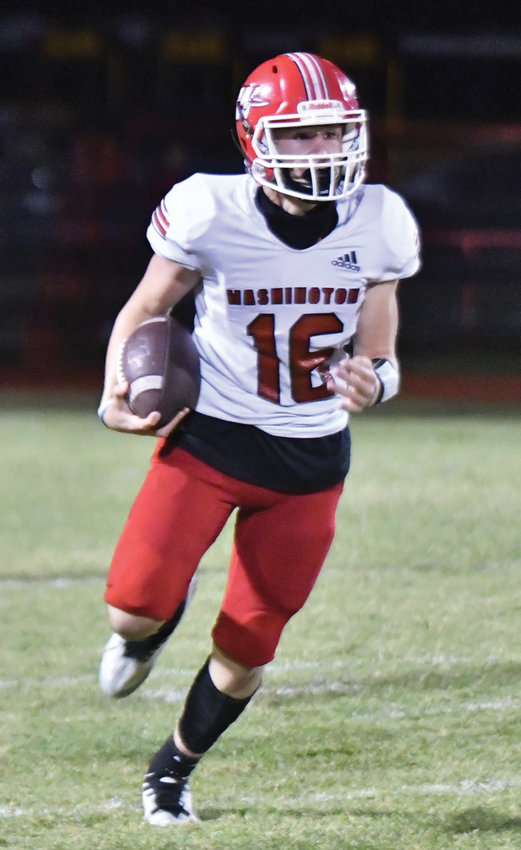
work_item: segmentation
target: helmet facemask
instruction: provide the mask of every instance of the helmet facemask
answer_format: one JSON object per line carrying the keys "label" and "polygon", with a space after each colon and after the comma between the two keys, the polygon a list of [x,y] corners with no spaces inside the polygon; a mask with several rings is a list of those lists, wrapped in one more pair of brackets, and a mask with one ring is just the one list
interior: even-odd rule
{"label": "helmet facemask", "polygon": [[[367,122],[365,110],[345,110],[340,102],[307,101],[298,105],[299,114],[279,116],[265,116],[257,123],[251,142],[256,155],[251,165],[251,173],[257,182],[291,196],[310,201],[333,201],[351,195],[365,178],[365,167],[368,157]],[[341,151],[330,153],[285,154],[280,152],[276,131],[282,128],[308,128],[313,130],[331,126],[341,126]]]}

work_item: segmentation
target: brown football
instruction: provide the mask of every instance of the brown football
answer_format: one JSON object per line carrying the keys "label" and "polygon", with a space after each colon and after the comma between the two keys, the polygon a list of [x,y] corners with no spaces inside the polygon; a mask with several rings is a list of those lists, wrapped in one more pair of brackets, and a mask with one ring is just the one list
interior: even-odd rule
{"label": "brown football", "polygon": [[121,346],[118,364],[118,382],[128,381],[129,389],[127,398],[130,409],[143,419],[153,411],[159,411],[161,415],[159,427],[168,423],[184,407],[195,408],[200,388],[200,377],[199,356],[191,335],[172,315],[147,320],[137,327]]}

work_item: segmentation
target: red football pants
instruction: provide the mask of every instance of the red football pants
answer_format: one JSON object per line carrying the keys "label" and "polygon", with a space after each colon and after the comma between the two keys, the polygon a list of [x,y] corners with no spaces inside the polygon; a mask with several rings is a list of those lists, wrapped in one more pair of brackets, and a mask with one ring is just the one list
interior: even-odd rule
{"label": "red football pants", "polygon": [[128,612],[158,620],[168,620],[186,595],[190,581],[203,555],[219,535],[231,513],[237,508],[231,564],[223,602],[211,635],[217,646],[240,663],[250,667],[263,665],[272,660],[285,623],[303,606],[313,587],[333,539],[336,506],[342,491],[342,485],[308,495],[288,495],[240,481],[216,470],[180,449],[176,449],[163,459],[155,452],[148,474],[131,510],[114,554],[108,577],[105,599],[110,605]]}

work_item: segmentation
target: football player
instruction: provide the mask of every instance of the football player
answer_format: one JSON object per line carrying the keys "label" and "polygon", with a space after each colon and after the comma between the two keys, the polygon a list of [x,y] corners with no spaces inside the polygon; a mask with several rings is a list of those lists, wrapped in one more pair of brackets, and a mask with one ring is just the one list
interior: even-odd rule
{"label": "football player", "polygon": [[[105,594],[113,634],[103,652],[99,683],[106,694],[122,698],[136,689],[145,679],[187,606],[199,561],[236,510],[234,540],[227,586],[213,629],[210,653],[194,680],[175,728],[152,758],[143,785],[144,816],[151,824],[168,825],[194,820],[189,788],[189,775],[218,737],[238,718],[260,686],[264,666],[273,659],[285,623],[305,604],[324,562],[334,534],[335,512],[350,461],[349,415],[390,399],[399,389],[399,368],[395,350],[398,316],[396,292],[399,279],[413,275],[419,268],[417,225],[402,199],[387,187],[363,183],[368,155],[367,114],[359,105],[353,82],[333,63],[309,53],[287,53],[260,64],[241,87],[236,106],[236,128],[247,174],[229,176],[196,174],[174,186],[154,211],[147,235],[154,254],[141,281],[117,317],[107,351],[105,385],[98,415],[110,429],[159,437],[146,478],[130,512],[112,560]],[[132,414],[125,400],[127,385],[117,383],[116,357],[122,341],[144,320],[169,312],[190,291],[195,295],[194,339],[201,358],[201,393],[195,411],[183,411],[168,425],[158,430],[159,412],[142,419]]]}

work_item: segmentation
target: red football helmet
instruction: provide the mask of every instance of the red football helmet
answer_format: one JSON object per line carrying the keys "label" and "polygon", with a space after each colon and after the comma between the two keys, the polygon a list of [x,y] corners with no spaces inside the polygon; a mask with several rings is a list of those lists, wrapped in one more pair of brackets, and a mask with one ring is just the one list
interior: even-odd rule
{"label": "red football helmet", "polygon": [[[329,61],[312,54],[299,52],[283,54],[263,63],[250,74],[239,93],[236,106],[236,128],[246,167],[257,182],[286,194],[306,200],[332,201],[352,194],[364,179],[368,153],[367,114],[359,107],[354,84],[339,68]],[[282,154],[277,148],[277,129],[291,127],[327,127],[333,126],[342,128],[342,151],[337,153]],[[295,168],[299,176],[295,179]]]}

